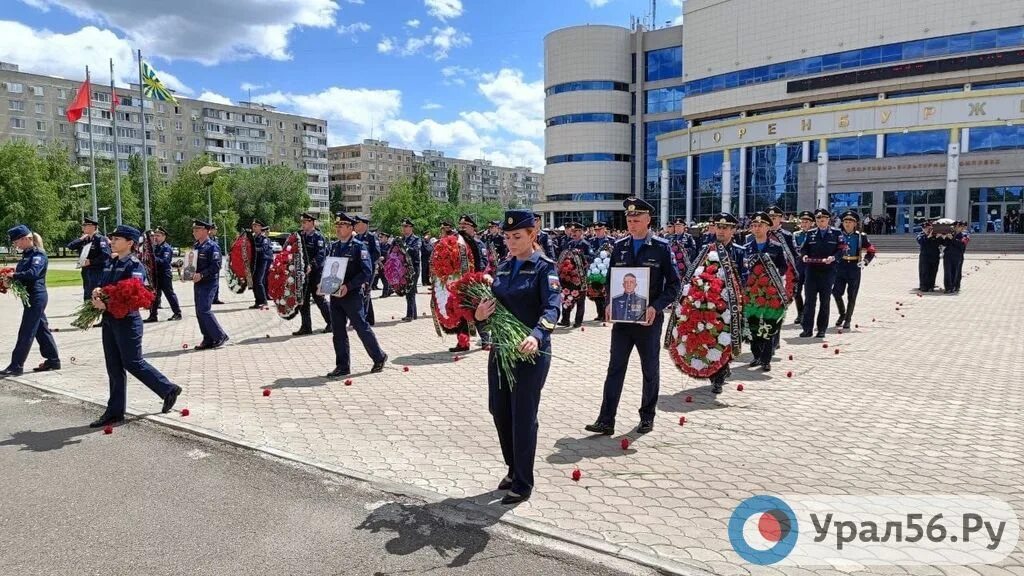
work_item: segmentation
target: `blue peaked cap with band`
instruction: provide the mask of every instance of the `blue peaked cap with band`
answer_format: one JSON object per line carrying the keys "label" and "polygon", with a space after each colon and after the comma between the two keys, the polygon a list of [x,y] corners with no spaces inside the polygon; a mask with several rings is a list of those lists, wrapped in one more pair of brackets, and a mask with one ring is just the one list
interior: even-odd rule
{"label": "blue peaked cap with band", "polygon": [[535,216],[531,211],[515,210],[507,210],[501,227],[503,231],[511,231],[529,228],[533,228],[535,223]]}
{"label": "blue peaked cap with band", "polygon": [[109,237],[120,237],[134,242],[138,242],[142,232],[135,228],[127,225],[118,225],[113,231],[108,234]]}
{"label": "blue peaked cap with band", "polygon": [[30,229],[25,225],[16,225],[7,231],[9,237],[9,241],[13,242],[23,237],[30,235],[31,233]]}

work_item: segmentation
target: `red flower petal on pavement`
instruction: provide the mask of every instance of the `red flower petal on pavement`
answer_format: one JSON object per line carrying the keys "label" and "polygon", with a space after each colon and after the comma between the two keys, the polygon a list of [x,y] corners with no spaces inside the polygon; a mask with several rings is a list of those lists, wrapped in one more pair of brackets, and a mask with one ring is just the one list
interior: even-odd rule
{"label": "red flower petal on pavement", "polygon": [[839,355],[840,351],[840,349],[835,349],[834,352],[835,355]]}
{"label": "red flower petal on pavement", "polygon": [[265,397],[269,397],[271,394],[271,390],[269,389],[263,389],[262,395]]}
{"label": "red flower petal on pavement", "polygon": [[346,379],[344,383],[345,386],[351,386],[352,384],[352,380],[350,379]]}
{"label": "red flower petal on pavement", "polygon": [[690,403],[694,402],[693,401],[693,397],[691,396],[686,396],[685,398],[685,402]]}
{"label": "red flower petal on pavement", "polygon": [[112,434],[114,428],[110,425],[108,425],[103,428],[103,434],[107,435]]}
{"label": "red flower petal on pavement", "polygon": [[792,371],[788,371],[786,375],[788,379],[793,377],[793,373]]}
{"label": "red flower petal on pavement", "polygon": [[628,438],[623,438],[620,443],[622,450],[626,450],[630,447],[630,442]]}
{"label": "red flower petal on pavement", "polygon": [[582,476],[582,472],[577,468],[572,471],[571,477],[574,482],[578,482],[581,478]]}
{"label": "red flower petal on pavement", "polygon": [[403,372],[409,372],[409,370],[410,370],[408,366],[404,366],[403,368]]}
{"label": "red flower petal on pavement", "polygon": [[828,343],[824,343],[822,344],[822,348],[828,349],[827,348],[829,347]]}
{"label": "red flower petal on pavement", "polygon": [[744,391],[745,388],[743,384],[742,383],[737,385],[736,389],[741,392]]}
{"label": "red flower petal on pavement", "polygon": [[182,417],[186,417],[190,415],[190,410],[187,408],[182,408],[180,412]]}
{"label": "red flower petal on pavement", "polygon": [[684,425],[686,422],[686,417],[684,416],[680,416],[679,423],[680,426]]}

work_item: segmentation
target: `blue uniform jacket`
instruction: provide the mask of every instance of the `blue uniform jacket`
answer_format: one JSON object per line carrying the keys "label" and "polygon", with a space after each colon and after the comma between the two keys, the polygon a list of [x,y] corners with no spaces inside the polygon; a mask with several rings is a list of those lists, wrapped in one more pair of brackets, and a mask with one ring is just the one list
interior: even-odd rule
{"label": "blue uniform jacket", "polygon": [[323,235],[319,231],[315,230],[308,234],[300,232],[299,235],[302,241],[306,264],[316,271],[322,270],[327,249],[327,243]]}
{"label": "blue uniform jacket", "polygon": [[682,246],[686,253],[688,261],[692,261],[696,257],[698,249],[696,241],[690,233],[682,233],[680,234],[676,234],[669,236],[669,240],[679,243]]}
{"label": "blue uniform jacket", "polygon": [[82,269],[100,271],[104,269],[107,262],[111,256],[111,250],[109,242],[105,236],[96,233],[90,240],[82,240],[80,237],[67,244],[67,248],[72,250],[79,251],[86,243],[91,242],[91,247],[88,256],[90,263]]}
{"label": "blue uniform jacket", "polygon": [[802,248],[806,241],[810,231],[799,230],[793,234],[794,244],[796,248],[796,260],[795,265],[796,269],[801,276],[803,275],[806,267],[802,260]]}
{"label": "blue uniform jacket", "polygon": [[[842,235],[845,246],[843,257],[840,261],[840,266],[851,266],[856,267],[861,258],[861,251],[873,246],[865,233],[858,231],[848,234],[843,231]],[[866,263],[869,263],[873,258],[872,253],[867,253],[864,257]]]}
{"label": "blue uniform jacket", "polygon": [[550,336],[561,314],[561,289],[554,261],[548,258],[539,251],[535,251],[530,258],[522,263],[518,272],[513,276],[513,266],[514,258],[507,258],[498,264],[492,289],[497,300],[519,320],[528,327],[533,326],[531,333],[542,348],[550,344]]}
{"label": "blue uniform jacket", "polygon": [[327,256],[334,257],[348,257],[349,261],[344,276],[343,282],[347,289],[345,298],[361,294],[361,288],[372,278],[372,267],[370,261],[370,253],[365,244],[354,236],[348,242],[336,241],[331,244],[327,252]]}
{"label": "blue uniform jacket", "polygon": [[195,273],[202,275],[199,281],[195,285],[214,285],[217,281],[222,265],[222,258],[219,246],[211,237],[205,241],[195,243],[194,248],[198,253]]}
{"label": "blue uniform jacket", "polygon": [[[132,278],[136,278],[144,282],[146,281],[145,267],[142,263],[134,254],[121,258],[113,257],[109,259],[100,277],[97,287],[99,288]],[[129,313],[128,317],[139,315],[138,309]],[[109,313],[105,311],[103,316],[109,316]]]}
{"label": "blue uniform jacket", "polygon": [[611,255],[610,270],[619,267],[630,267],[645,266],[650,268],[649,302],[658,313],[678,300],[681,288],[680,278],[672,257],[668,242],[648,234],[636,255],[633,254],[632,236],[626,236],[615,243]]}
{"label": "blue uniform jacket", "polygon": [[381,257],[381,247],[378,238],[373,234],[367,231],[366,233],[356,235],[356,238],[365,245],[369,254],[372,271]]}
{"label": "blue uniform jacket", "polygon": [[744,247],[745,257],[745,267],[748,271],[753,268],[752,263],[755,255],[762,253],[768,255],[775,267],[780,277],[785,275],[788,268],[788,262],[784,253],[784,248],[780,242],[769,237],[763,247],[759,250],[756,240],[751,238]]}
{"label": "blue uniform jacket", "polygon": [[595,253],[590,243],[583,239],[578,240],[569,240],[565,245],[565,249],[570,249],[579,250],[581,254],[585,257],[587,264],[593,260]]}
{"label": "blue uniform jacket", "polygon": [[[793,264],[795,273],[798,279],[800,272],[795,266],[795,262],[799,259],[799,254],[793,233],[788,230],[780,228],[771,231],[769,237],[781,243],[784,255],[787,259],[787,263]],[[752,233],[747,242],[754,240]],[[786,274],[783,270],[782,274]]]}
{"label": "blue uniform jacket", "polygon": [[273,248],[270,239],[262,234],[257,235],[253,235],[254,251],[254,263],[257,268],[273,261]]}
{"label": "blue uniform jacket", "polygon": [[[818,259],[824,259],[831,256],[838,262],[845,250],[845,245],[840,231],[831,227],[823,229],[815,227],[809,232],[800,252],[801,256]],[[812,264],[807,266],[807,271],[820,270],[834,270],[836,262],[830,264]]]}
{"label": "blue uniform jacket", "polygon": [[165,242],[154,246],[154,258],[156,271],[162,276],[170,277],[172,275],[171,264],[173,256],[173,248]]}
{"label": "blue uniform jacket", "polygon": [[611,246],[614,242],[614,239],[609,236],[606,236],[602,238],[595,237],[589,238],[589,243],[591,247],[592,252],[594,256],[598,255],[603,246],[607,245]]}
{"label": "blue uniform jacket", "polygon": [[404,242],[404,246],[410,257],[415,268],[419,271],[421,260],[421,254],[422,240],[419,236],[412,234],[407,237],[400,239]]}
{"label": "blue uniform jacket", "polygon": [[553,260],[556,258],[555,253],[555,247],[547,234],[541,231],[537,236],[537,242],[544,253],[549,259]]}
{"label": "blue uniform jacket", "polygon": [[48,266],[48,258],[44,252],[35,247],[24,250],[21,259],[17,264],[11,278],[23,285],[30,296],[46,293],[45,278]]}

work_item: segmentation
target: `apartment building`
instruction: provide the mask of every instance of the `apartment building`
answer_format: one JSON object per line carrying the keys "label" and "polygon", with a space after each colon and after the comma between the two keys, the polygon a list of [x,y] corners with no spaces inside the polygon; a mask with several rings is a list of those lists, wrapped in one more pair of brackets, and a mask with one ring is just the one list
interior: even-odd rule
{"label": "apartment building", "polygon": [[[270,106],[247,102],[228,105],[175,96],[179,103],[144,101],[146,151],[158,164],[159,176],[172,179],[180,167],[197,155],[205,153],[221,165],[244,167],[277,164],[286,165],[306,173],[311,212],[328,212],[329,207],[326,121],[279,112]],[[19,71],[16,64],[0,63],[0,93],[8,102],[0,104],[0,141],[21,140],[41,146],[56,140],[66,145],[80,163],[88,163],[90,116],[96,158],[115,159],[122,171],[127,171],[130,155],[142,153],[143,129],[137,85],[128,89],[116,88],[113,94],[108,86],[92,84],[91,110],[72,126],[66,119],[66,108],[72,103],[82,79],[71,80]],[[116,151],[114,141],[115,122],[117,134]]]}

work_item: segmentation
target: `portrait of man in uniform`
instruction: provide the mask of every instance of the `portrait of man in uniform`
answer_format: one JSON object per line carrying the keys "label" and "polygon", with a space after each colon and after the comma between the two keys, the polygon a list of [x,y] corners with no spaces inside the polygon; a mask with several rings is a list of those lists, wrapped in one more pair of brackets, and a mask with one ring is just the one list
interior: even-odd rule
{"label": "portrait of man in uniform", "polygon": [[641,323],[645,321],[648,304],[649,277],[650,271],[645,267],[626,267],[622,268],[612,268],[609,286],[612,292],[611,321],[616,322]]}
{"label": "portrait of man in uniform", "polygon": [[340,291],[343,284],[348,262],[348,257],[327,257],[325,261],[325,272],[321,280],[318,291],[322,295],[337,295]]}

